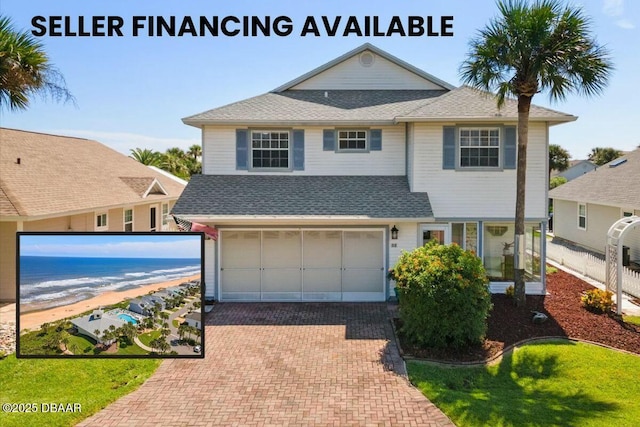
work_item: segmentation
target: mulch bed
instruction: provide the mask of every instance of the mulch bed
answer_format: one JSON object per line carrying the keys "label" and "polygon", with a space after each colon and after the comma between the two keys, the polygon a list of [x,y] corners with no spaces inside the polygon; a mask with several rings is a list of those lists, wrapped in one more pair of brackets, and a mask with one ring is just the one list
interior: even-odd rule
{"label": "mulch bed", "polygon": [[[540,337],[563,337],[581,339],[640,354],[640,327],[625,323],[615,315],[596,314],[583,309],[580,298],[583,292],[594,287],[576,277],[563,271],[547,275],[547,296],[527,296],[526,307],[515,308],[512,299],[502,294],[492,295],[493,309],[488,320],[487,336],[483,345],[476,348],[469,348],[459,351],[414,348],[399,336],[401,346],[405,355],[433,360],[457,362],[472,362],[486,360],[493,358],[506,348],[523,340]],[[544,324],[533,324],[531,311],[544,312],[549,318]],[[395,319],[396,330],[401,326],[400,319]]]}

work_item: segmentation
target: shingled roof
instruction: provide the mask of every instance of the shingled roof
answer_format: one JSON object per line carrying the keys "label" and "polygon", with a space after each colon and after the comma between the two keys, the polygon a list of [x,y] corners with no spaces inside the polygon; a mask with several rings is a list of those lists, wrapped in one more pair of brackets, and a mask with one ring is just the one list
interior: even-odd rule
{"label": "shingled roof", "polygon": [[297,175],[293,176],[271,175],[194,175],[171,212],[177,215],[195,217],[220,218],[242,216],[247,218],[256,217],[324,217],[373,219],[432,218],[433,214],[427,193],[410,192],[406,176],[311,176]]}
{"label": "shingled roof", "polygon": [[183,190],[183,185],[98,142],[85,139],[0,128],[0,216],[43,216],[132,204],[148,201],[172,200],[177,198]]}
{"label": "shingled roof", "polygon": [[640,148],[628,153],[624,156],[613,161],[556,188],[549,192],[549,197],[555,199],[583,202],[627,208],[640,209]]}

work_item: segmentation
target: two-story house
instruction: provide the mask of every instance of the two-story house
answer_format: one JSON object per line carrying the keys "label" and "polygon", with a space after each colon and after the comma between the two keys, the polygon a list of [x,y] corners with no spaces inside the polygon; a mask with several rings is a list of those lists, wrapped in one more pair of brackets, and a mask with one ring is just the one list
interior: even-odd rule
{"label": "two-story house", "polygon": [[[517,102],[510,100],[498,111],[494,97],[467,87],[457,88],[367,43],[267,93],[182,119],[184,123],[202,129],[203,153],[203,174],[192,179],[172,210],[177,216],[219,228],[219,240],[208,240],[205,248],[206,296],[226,301],[385,301],[394,291],[386,273],[403,250],[411,250],[434,238],[443,243],[454,242],[477,253],[488,270],[494,291],[503,291],[513,278],[513,253],[516,171]],[[548,127],[577,119],[570,115],[532,105],[529,132],[526,211],[527,263],[527,293],[545,292],[544,239],[547,213]]]}

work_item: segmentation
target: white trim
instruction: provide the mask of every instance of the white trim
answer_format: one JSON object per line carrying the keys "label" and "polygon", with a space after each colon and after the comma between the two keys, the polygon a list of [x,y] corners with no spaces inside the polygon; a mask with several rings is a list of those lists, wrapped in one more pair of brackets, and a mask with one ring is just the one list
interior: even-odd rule
{"label": "white trim", "polygon": [[[370,148],[370,136],[369,129],[345,128],[343,129],[336,129],[336,152],[341,153],[365,153],[369,152]],[[365,143],[363,148],[340,148],[340,132],[364,132],[364,143]],[[363,138],[354,137],[356,138],[351,138],[347,136],[344,140],[348,142],[348,141],[353,140],[360,140]]]}
{"label": "white trim", "polygon": [[[157,204],[150,204],[149,207],[149,212],[148,221],[149,219],[148,227],[149,231],[158,231],[159,227],[161,230],[161,221],[159,225],[158,219],[160,215],[159,214],[159,204],[155,203]],[[154,208],[156,209],[155,214],[155,227],[151,228],[151,212]]]}
{"label": "white trim", "polygon": [[419,230],[418,243],[418,248],[425,244],[423,236],[425,231],[444,231],[444,244],[451,244],[451,223],[435,223],[431,224],[420,224]]}
{"label": "white trim", "polygon": [[[578,229],[586,231],[588,226],[588,218],[587,203],[577,203],[577,222],[576,224]],[[580,227],[580,218],[584,216],[584,227]],[[581,215],[580,210],[580,206],[584,206],[584,215]]]}
{"label": "white trim", "polygon": [[[170,211],[169,206],[169,202],[162,202],[160,205],[160,216],[161,230],[165,231],[170,229],[170,225],[169,214]],[[164,213],[164,209],[165,205],[167,209],[167,211],[168,212]]]}
{"label": "white trim", "polygon": [[[474,127],[466,126],[457,127],[456,144],[458,163],[457,161],[456,169],[463,170],[491,170],[502,169],[503,166],[501,158],[503,157],[504,143],[503,139],[504,135],[500,126],[478,126]],[[490,165],[483,166],[479,165],[470,165],[462,166],[462,158],[463,160],[462,151],[463,147],[465,149],[479,150],[483,149],[492,150],[497,150],[498,152],[497,156],[498,164],[494,166]],[[478,139],[482,140],[481,131],[488,131],[487,140],[487,145],[462,145],[462,132],[465,131],[470,132],[479,131]],[[490,145],[491,136],[490,131],[498,131],[497,139],[498,145]],[[469,135],[468,139],[472,139],[472,135]]]}
{"label": "white trim", "polygon": [[[281,171],[289,171],[293,170],[293,135],[291,129],[284,128],[274,129],[259,129],[248,129],[249,134],[248,139],[248,171],[272,171],[276,172]],[[253,164],[253,150],[268,151],[287,151],[287,167],[277,167],[263,166],[255,167]],[[275,148],[268,147],[264,148],[263,147],[253,148],[253,137],[254,133],[280,133],[278,134],[287,133],[287,148],[285,149],[279,147]],[[279,137],[277,141],[281,141]]]}
{"label": "white trim", "polygon": [[168,195],[168,193],[161,184],[155,177],[154,179],[145,192],[142,196],[143,199],[147,197],[153,188],[158,188],[164,195]]}

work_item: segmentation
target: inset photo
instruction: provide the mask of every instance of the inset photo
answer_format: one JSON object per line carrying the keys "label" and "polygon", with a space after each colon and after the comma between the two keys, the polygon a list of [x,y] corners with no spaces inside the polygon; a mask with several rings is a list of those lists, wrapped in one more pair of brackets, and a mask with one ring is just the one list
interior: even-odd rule
{"label": "inset photo", "polygon": [[103,358],[133,357],[204,358],[203,302],[204,286],[204,272],[203,261],[204,235],[200,233],[178,232],[146,233],[65,233],[19,232],[17,236],[17,346],[16,357]]}

